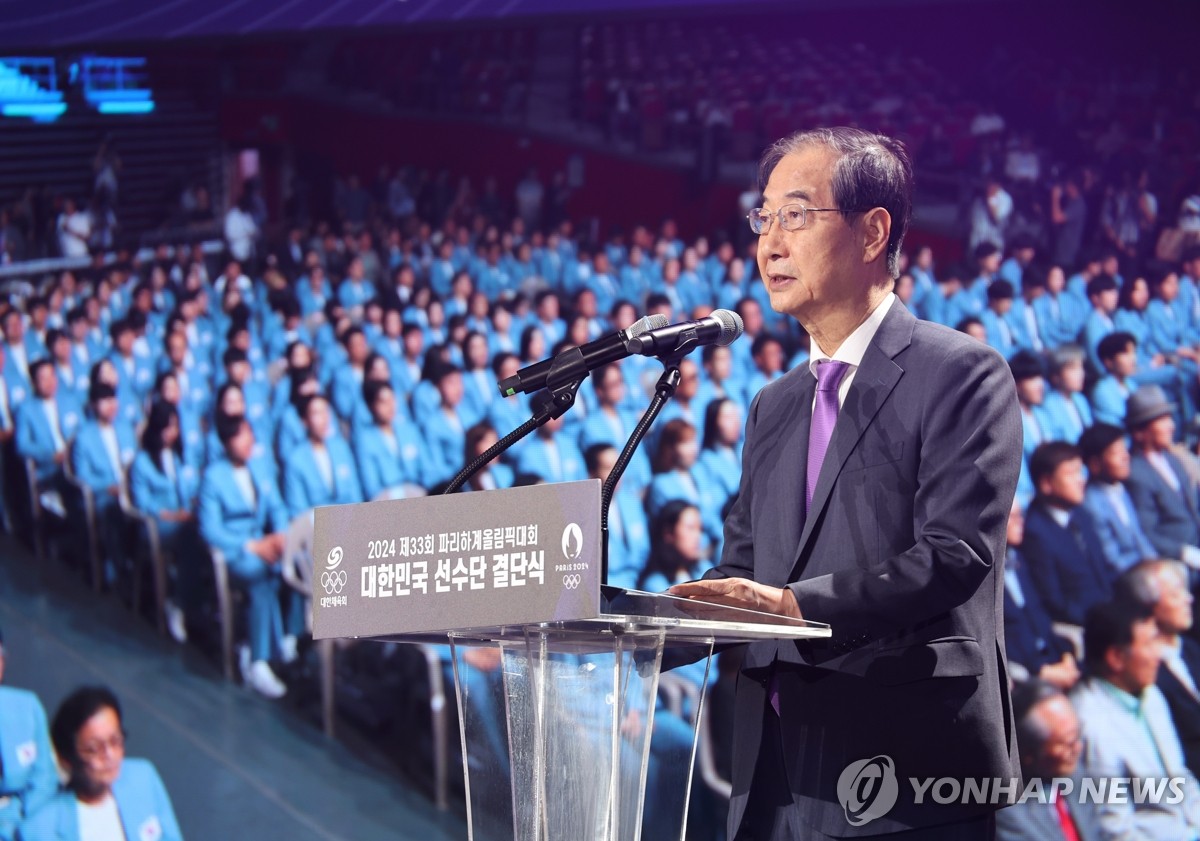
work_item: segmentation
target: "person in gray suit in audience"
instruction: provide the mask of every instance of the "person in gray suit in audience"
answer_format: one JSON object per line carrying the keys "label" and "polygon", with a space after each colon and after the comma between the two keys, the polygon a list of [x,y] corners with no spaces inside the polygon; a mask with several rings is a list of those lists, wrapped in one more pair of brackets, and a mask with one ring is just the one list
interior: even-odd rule
{"label": "person in gray suit in audience", "polygon": [[[1183,751],[1166,700],[1155,684],[1162,656],[1158,628],[1151,610],[1128,600],[1112,601],[1092,607],[1085,624],[1085,661],[1089,676],[1072,691],[1071,698],[1083,727],[1082,777],[1098,780],[1128,780],[1124,798],[1108,795],[1098,805],[1099,837],[1105,841],[1144,839],[1158,841],[1195,841],[1200,835],[1200,784],[1186,766]],[[1138,788],[1158,794],[1134,796]]]}
{"label": "person in gray suit in audience", "polygon": [[1071,702],[1060,689],[1044,681],[1034,679],[1014,686],[1012,697],[1022,771],[1026,784],[1035,777],[1047,783],[1055,778],[1072,780],[1072,793],[1049,801],[1032,797],[997,813],[997,841],[1090,841],[1100,838],[1096,807],[1080,796],[1079,762],[1082,745],[1079,719]]}
{"label": "person in gray suit in audience", "polygon": [[1156,558],[1158,554],[1142,529],[1133,501],[1123,483],[1129,479],[1131,458],[1122,428],[1099,422],[1085,430],[1078,443],[1089,476],[1083,505],[1091,514],[1105,560],[1115,573],[1122,572],[1140,561]]}
{"label": "person in gray suit in audience", "polygon": [[1133,439],[1134,449],[1127,486],[1143,530],[1161,557],[1180,559],[1193,568],[1200,568],[1200,494],[1179,459],[1170,452],[1175,432],[1175,404],[1169,401],[1162,389],[1156,386],[1143,386],[1128,399],[1125,424]]}

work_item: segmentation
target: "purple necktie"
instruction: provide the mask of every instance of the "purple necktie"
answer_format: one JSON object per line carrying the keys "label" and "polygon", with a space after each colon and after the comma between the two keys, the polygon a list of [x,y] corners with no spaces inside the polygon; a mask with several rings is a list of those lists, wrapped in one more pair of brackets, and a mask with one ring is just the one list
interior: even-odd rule
{"label": "purple necktie", "polygon": [[[839,410],[838,391],[840,383],[850,367],[849,363],[829,360],[817,364],[817,389],[810,430],[808,450],[806,494],[806,513],[810,507],[822,465],[833,431]],[[779,687],[778,676],[773,669],[768,690],[770,703],[776,714],[780,713]]]}
{"label": "purple necktie", "polygon": [[818,363],[816,371],[817,381],[816,399],[813,408],[808,447],[806,497],[806,512],[810,508],[824,459],[836,422],[839,410],[838,393],[840,383],[850,367],[849,363],[830,360]]}

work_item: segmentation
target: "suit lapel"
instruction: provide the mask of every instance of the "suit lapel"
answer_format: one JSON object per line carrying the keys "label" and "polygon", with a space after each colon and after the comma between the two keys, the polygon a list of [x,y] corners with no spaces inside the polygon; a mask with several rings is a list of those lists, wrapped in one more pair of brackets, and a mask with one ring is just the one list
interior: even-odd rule
{"label": "suit lapel", "polygon": [[[909,345],[916,319],[903,305],[894,305],[884,319],[863,357],[838,416],[814,492],[810,509],[806,514],[793,567],[799,562],[812,538],[815,526],[828,502],[836,480],[847,460],[904,373],[903,369],[893,361],[893,357]],[[811,402],[802,414],[806,427],[811,421]],[[804,499],[803,483],[799,498]],[[807,427],[804,442],[807,448]]]}
{"label": "suit lapel", "polygon": [[1186,506],[1193,517],[1200,520],[1200,505],[1197,500],[1195,488],[1192,483],[1189,474],[1179,459],[1172,453],[1166,453],[1168,463],[1180,482],[1181,492]]}
{"label": "suit lapel", "polygon": [[[804,509],[806,492],[806,472],[807,450],[811,427],[812,409],[816,387],[816,378],[806,369],[794,392],[792,403],[785,407],[783,416],[795,419],[794,426],[783,440],[787,442],[785,447],[781,448],[781,454],[795,454],[790,460],[795,468],[782,472],[788,483],[788,487],[780,489],[780,500],[795,500],[799,508],[799,516],[782,518],[782,525],[786,532],[783,545],[800,545],[811,518]],[[786,563],[790,559],[780,558],[775,563]],[[785,577],[790,568],[781,571]]]}

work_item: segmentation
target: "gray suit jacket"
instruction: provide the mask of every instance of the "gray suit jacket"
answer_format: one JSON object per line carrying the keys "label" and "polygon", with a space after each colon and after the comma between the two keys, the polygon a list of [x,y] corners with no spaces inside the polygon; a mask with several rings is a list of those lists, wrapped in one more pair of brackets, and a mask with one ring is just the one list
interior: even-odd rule
{"label": "gray suit jacket", "polygon": [[[726,522],[724,558],[707,577],[744,577],[793,590],[804,617],[831,624],[832,639],[808,642],[762,642],[749,645],[736,697],[730,836],[740,827],[757,758],[771,680],[777,680],[782,708],[779,722],[788,778],[770,782],[793,807],[787,821],[811,838],[816,830],[838,837],[889,832],[965,819],[981,808],[915,803],[908,777],[1018,777],[1003,639],[1005,531],[1021,460],[1021,425],[1013,380],[1001,355],[965,335],[914,318],[902,305],[893,305],[864,355],[838,417],[809,512],[804,510],[807,448],[815,379],[803,365],[762,390],[749,408],[740,493]],[[848,764],[883,754],[892,758],[899,783],[898,801],[888,814],[856,827],[837,796],[838,779]]]}
{"label": "gray suit jacket", "polygon": [[1152,742],[1141,722],[1118,702],[1099,678],[1091,677],[1080,683],[1070,694],[1081,724],[1084,747],[1080,768],[1082,776],[1159,780],[1165,776],[1183,780],[1183,803],[1170,804],[1167,796],[1155,803],[1153,797],[1136,804],[1132,785],[1127,803],[1104,803],[1097,808],[1102,840],[1119,841],[1192,841],[1200,831],[1200,785],[1186,767],[1181,747],[1165,698],[1154,684],[1145,691],[1142,709],[1153,738]]}
{"label": "gray suit jacket", "polygon": [[1180,559],[1183,544],[1200,545],[1200,499],[1189,475],[1175,456],[1168,453],[1165,457],[1180,481],[1181,489],[1177,491],[1171,488],[1143,454],[1134,454],[1131,461],[1131,474],[1126,483],[1143,530],[1161,557]]}
{"label": "gray suit jacket", "polygon": [[[1064,838],[1054,804],[1041,803],[1032,798],[1026,802],[1012,805],[1001,810],[997,815],[997,841],[1060,841]],[[1066,798],[1070,813],[1081,841],[1100,841],[1101,837],[1096,805],[1082,798],[1082,781],[1077,775],[1073,780],[1073,792]],[[1043,780],[1048,792],[1052,781]]]}

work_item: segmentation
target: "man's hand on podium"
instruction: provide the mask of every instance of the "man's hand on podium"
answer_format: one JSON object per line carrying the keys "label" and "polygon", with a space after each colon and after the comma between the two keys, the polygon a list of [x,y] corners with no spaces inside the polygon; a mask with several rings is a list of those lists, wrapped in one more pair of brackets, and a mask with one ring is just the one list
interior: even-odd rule
{"label": "man's hand on podium", "polygon": [[673,585],[667,592],[671,595],[701,601],[780,615],[798,619],[803,618],[793,592],[787,588],[776,588],[743,578],[702,580]]}

